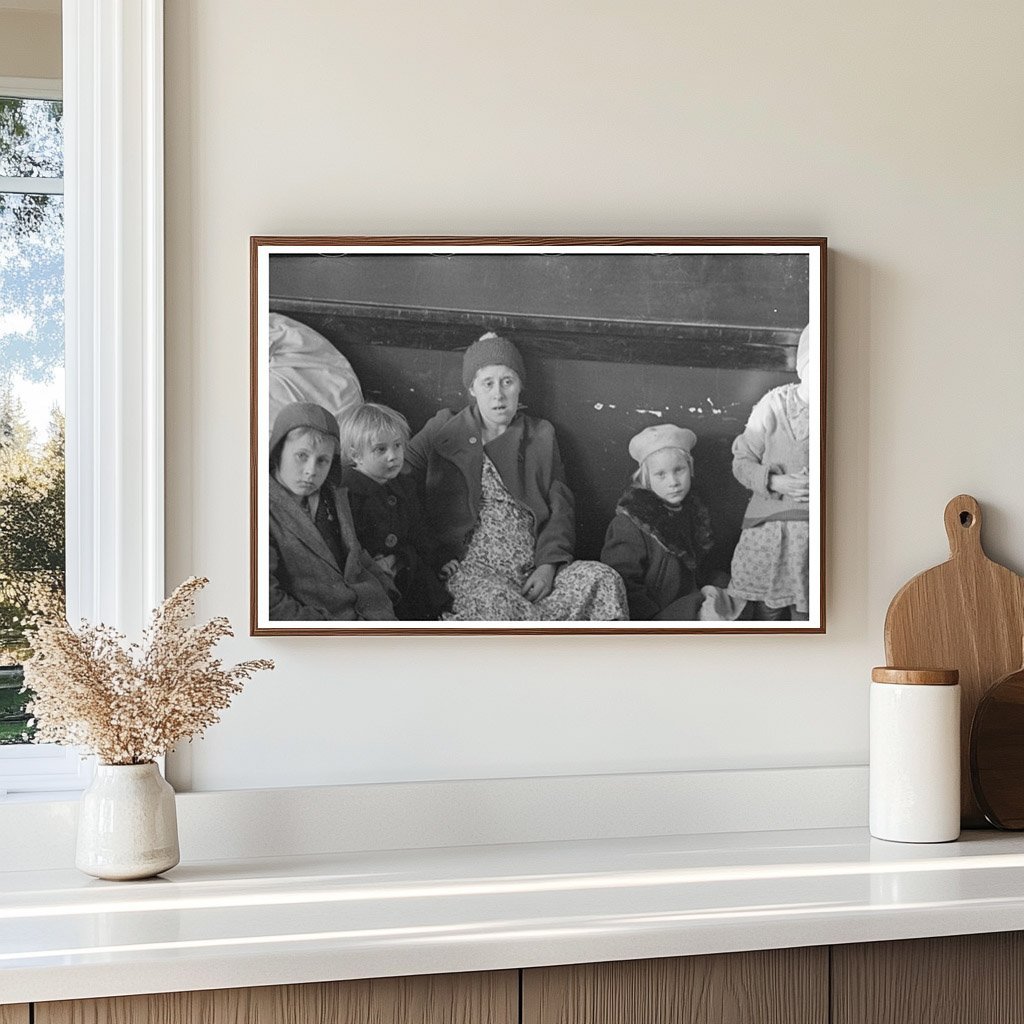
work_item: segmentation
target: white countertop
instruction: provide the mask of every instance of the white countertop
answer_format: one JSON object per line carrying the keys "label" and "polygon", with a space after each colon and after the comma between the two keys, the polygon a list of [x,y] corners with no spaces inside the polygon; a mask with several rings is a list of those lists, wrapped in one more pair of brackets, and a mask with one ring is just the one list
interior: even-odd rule
{"label": "white countertop", "polygon": [[67,998],[505,968],[1024,929],[1024,835],[969,831],[956,844],[904,845],[872,841],[863,829],[838,829],[535,843],[182,864],[159,879],[125,884],[91,880],[73,870],[0,872],[0,1004]]}

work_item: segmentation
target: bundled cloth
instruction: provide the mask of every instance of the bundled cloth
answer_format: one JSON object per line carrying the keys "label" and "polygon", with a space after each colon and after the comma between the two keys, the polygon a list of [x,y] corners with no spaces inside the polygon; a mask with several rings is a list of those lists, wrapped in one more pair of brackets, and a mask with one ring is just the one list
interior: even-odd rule
{"label": "bundled cloth", "polygon": [[747,601],[733,596],[724,588],[711,585],[701,587],[701,592],[704,596],[699,613],[699,621],[734,621],[740,617],[747,605]]}
{"label": "bundled cloth", "polygon": [[269,317],[269,422],[272,427],[281,409],[296,402],[311,403],[321,406],[340,419],[349,409],[363,402],[361,387],[349,361],[324,337],[304,324],[281,314],[271,313]]}

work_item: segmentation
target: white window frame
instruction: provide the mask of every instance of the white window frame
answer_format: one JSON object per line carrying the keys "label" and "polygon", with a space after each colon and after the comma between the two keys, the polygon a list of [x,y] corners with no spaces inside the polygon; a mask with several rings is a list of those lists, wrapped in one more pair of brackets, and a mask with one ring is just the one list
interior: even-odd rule
{"label": "white window frame", "polygon": [[[65,288],[67,605],[69,620],[103,621],[137,637],[152,608],[164,597],[163,0],[63,0],[63,85],[65,144]],[[0,792],[64,795],[84,787],[92,776],[92,762],[62,747],[0,747]]]}
{"label": "white window frame", "polygon": [[0,95],[7,97],[48,100],[61,100],[63,95],[62,80],[56,79],[21,77],[10,77],[0,76]]}

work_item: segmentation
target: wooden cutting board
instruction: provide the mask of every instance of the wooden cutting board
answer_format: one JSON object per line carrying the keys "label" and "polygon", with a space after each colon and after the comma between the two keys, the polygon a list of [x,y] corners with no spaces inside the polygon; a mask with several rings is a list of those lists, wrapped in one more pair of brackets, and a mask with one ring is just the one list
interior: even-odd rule
{"label": "wooden cutting board", "polygon": [[985,827],[987,823],[972,793],[969,761],[971,724],[979,702],[990,686],[1020,666],[1021,644],[1024,633],[1024,578],[986,557],[981,542],[982,514],[978,502],[967,494],[953,498],[945,508],[944,519],[950,550],[950,559],[913,577],[892,599],[885,619],[885,649],[888,666],[900,668],[958,668],[962,693],[961,726],[961,811],[963,828]]}

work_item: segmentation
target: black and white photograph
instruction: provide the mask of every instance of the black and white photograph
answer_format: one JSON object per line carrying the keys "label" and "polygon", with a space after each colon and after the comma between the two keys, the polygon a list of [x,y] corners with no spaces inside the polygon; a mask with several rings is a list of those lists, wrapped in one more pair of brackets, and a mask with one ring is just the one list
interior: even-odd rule
{"label": "black and white photograph", "polygon": [[253,238],[251,242],[251,631],[253,635],[379,633],[571,633],[824,632],[825,239],[528,238]]}

